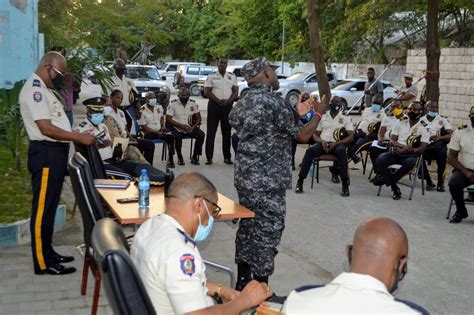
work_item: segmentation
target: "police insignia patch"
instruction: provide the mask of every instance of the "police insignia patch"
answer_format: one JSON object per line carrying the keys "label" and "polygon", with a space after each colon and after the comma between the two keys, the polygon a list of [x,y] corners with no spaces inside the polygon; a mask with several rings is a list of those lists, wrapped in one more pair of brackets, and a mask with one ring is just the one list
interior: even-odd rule
{"label": "police insignia patch", "polygon": [[344,123],[344,119],[342,118],[340,118],[339,121],[340,124],[343,124]]}
{"label": "police insignia patch", "polygon": [[195,262],[194,264],[195,257],[191,254],[185,254],[180,257],[180,267],[182,271],[185,275],[192,276],[195,272]]}
{"label": "police insignia patch", "polygon": [[41,102],[42,98],[42,96],[41,92],[37,92],[39,91],[35,92],[34,91],[33,97],[34,101],[39,102]]}
{"label": "police insignia patch", "polygon": [[38,79],[34,79],[32,85],[32,86],[37,87],[41,87],[41,84],[39,80]]}

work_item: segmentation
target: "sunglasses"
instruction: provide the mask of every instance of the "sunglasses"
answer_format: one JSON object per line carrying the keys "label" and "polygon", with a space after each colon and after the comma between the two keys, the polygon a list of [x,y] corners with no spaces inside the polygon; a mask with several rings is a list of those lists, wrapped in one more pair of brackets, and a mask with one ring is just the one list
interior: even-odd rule
{"label": "sunglasses", "polygon": [[65,75],[53,66],[54,65],[48,64],[50,65],[46,65],[46,67],[50,67],[50,69],[51,69],[57,74],[61,76],[63,76]]}
{"label": "sunglasses", "polygon": [[217,217],[222,210],[222,208],[216,203],[202,196],[196,195],[195,194],[194,198],[201,198],[207,202],[215,207],[215,209],[212,213],[212,215],[215,219]]}

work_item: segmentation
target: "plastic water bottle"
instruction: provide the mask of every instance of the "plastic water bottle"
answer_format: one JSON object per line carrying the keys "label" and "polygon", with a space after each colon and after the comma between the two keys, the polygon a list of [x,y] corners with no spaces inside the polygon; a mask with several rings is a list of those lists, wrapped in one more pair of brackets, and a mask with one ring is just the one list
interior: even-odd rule
{"label": "plastic water bottle", "polygon": [[147,211],[149,207],[149,201],[150,183],[148,175],[146,169],[142,169],[141,172],[138,183],[139,193],[139,210],[142,211]]}

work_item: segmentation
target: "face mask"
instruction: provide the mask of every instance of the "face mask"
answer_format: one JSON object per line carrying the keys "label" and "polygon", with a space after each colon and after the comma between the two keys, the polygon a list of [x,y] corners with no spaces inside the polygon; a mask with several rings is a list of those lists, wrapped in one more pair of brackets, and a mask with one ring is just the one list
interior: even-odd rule
{"label": "face mask", "polygon": [[395,116],[399,116],[403,113],[403,109],[401,108],[394,108],[393,111],[392,111]]}
{"label": "face mask", "polygon": [[199,242],[203,241],[207,238],[211,231],[213,226],[214,220],[215,219],[211,216],[209,211],[207,205],[203,199],[203,202],[206,209],[206,211],[208,215],[208,223],[206,227],[201,224],[201,220],[200,213],[198,213],[199,226],[193,239],[197,242]]}
{"label": "face mask", "polygon": [[372,107],[373,112],[379,112],[381,109],[381,105],[379,104],[372,104],[371,109]]}
{"label": "face mask", "polygon": [[438,114],[438,112],[436,112],[428,111],[427,115],[433,118],[435,118]]}
{"label": "face mask", "polygon": [[117,75],[123,75],[127,73],[127,72],[126,68],[116,68],[116,70],[115,70]]}
{"label": "face mask", "polygon": [[153,106],[157,105],[157,101],[156,98],[151,98],[153,99],[149,99],[148,102],[149,104]]}
{"label": "face mask", "polygon": [[64,78],[65,80],[64,76],[58,73],[56,73],[56,75],[54,79],[51,79],[54,89],[58,90],[62,88],[63,86]]}
{"label": "face mask", "polygon": [[407,115],[411,120],[415,120],[415,119],[419,118],[420,114],[416,112],[410,111],[412,112],[408,112]]}
{"label": "face mask", "polygon": [[329,104],[329,107],[330,111],[337,112],[339,112],[341,106],[338,104],[333,103]]}
{"label": "face mask", "polygon": [[179,99],[182,105],[183,104],[187,104],[187,103],[189,99],[189,97],[184,98],[180,97]]}
{"label": "face mask", "polygon": [[102,123],[104,119],[104,115],[102,114],[92,114],[91,116],[91,120],[92,124],[97,125],[101,124]]}

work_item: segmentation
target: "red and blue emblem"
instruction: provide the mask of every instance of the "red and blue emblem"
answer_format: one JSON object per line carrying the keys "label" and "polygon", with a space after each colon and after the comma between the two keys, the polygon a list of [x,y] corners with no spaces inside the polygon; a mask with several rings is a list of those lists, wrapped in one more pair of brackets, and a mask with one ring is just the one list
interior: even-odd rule
{"label": "red and blue emblem", "polygon": [[195,261],[194,263],[195,257],[191,254],[185,254],[180,257],[180,267],[182,271],[185,275],[192,276],[195,272]]}

